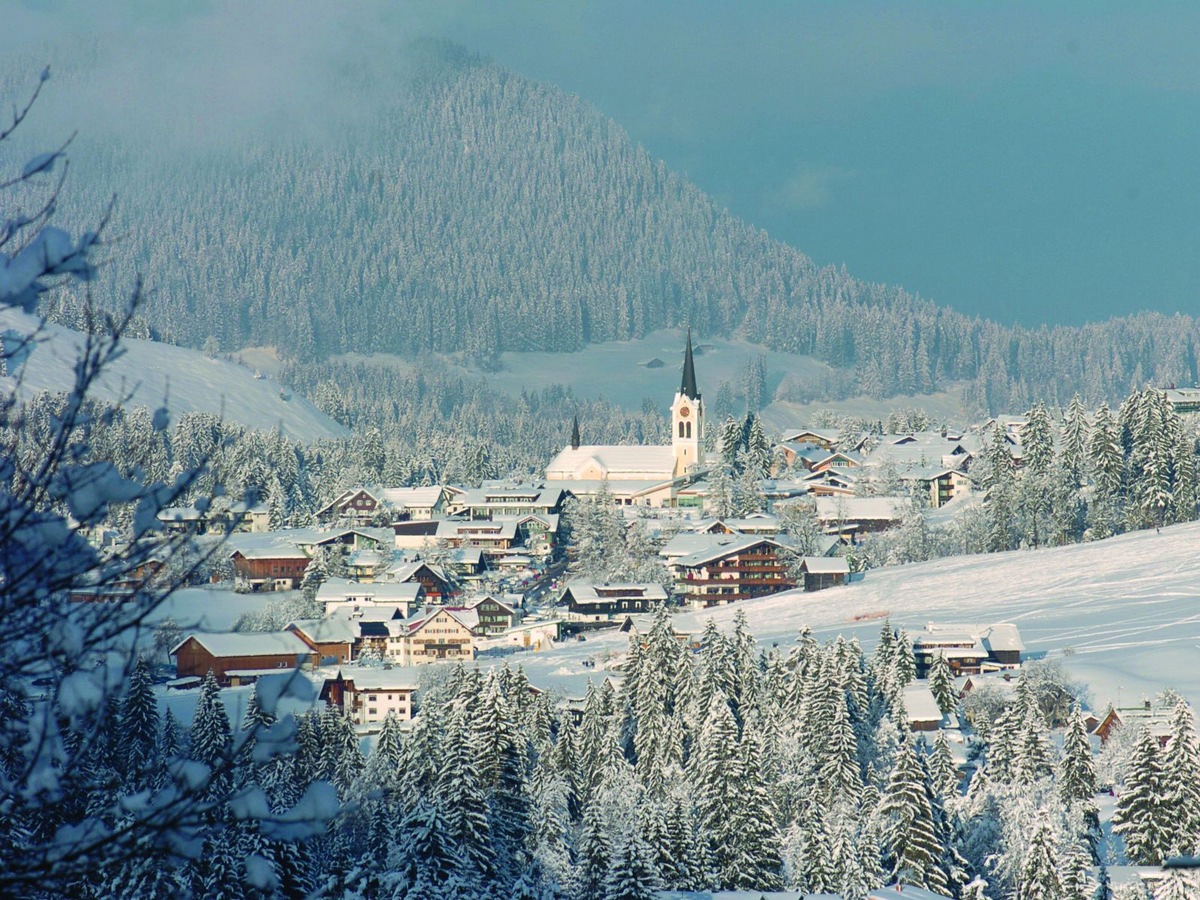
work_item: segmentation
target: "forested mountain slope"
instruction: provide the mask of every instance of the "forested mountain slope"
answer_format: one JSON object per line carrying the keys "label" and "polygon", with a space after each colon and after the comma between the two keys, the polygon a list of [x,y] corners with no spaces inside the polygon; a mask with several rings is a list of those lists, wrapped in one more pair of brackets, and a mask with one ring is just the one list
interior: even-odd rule
{"label": "forested mountain slope", "polygon": [[[862,283],[840,268],[817,266],[803,254],[735,218],[632,141],[624,131],[582,100],[444,44],[423,44],[406,62],[387,101],[328,136],[263,139],[187,153],[161,151],[152,136],[130,134],[124,144],[81,138],[74,153],[87,177],[78,179],[73,206],[92,210],[115,190],[129,238],[115,274],[149,273],[158,291],[148,315],[154,327],[174,340],[198,346],[212,336],[225,351],[263,343],[304,361],[343,351],[463,351],[482,360],[499,350],[574,350],[587,343],[634,338],[662,327],[690,324],[701,334],[731,334],[856,371],[859,390],[873,396],[929,391],[951,379],[973,381],[967,402],[982,408],[1024,408],[1032,398],[1063,401],[1077,390],[1093,401],[1121,396],[1144,383],[1195,383],[1198,328],[1193,319],[1145,314],[1083,328],[1016,329],[964,316],[896,288]],[[347,80],[345,103],[356,103],[353,79]],[[64,78],[86,78],[85,63]]]}

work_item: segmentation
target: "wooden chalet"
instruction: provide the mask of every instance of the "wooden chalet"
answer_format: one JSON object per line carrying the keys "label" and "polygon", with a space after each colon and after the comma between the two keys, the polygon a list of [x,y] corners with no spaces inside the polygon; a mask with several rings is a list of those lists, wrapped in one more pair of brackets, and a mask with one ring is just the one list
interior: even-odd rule
{"label": "wooden chalet", "polygon": [[294,545],[280,543],[269,547],[240,549],[233,552],[231,556],[235,572],[235,583],[254,591],[269,590],[290,590],[298,587],[311,560],[308,554]]}
{"label": "wooden chalet", "polygon": [[454,583],[441,567],[418,560],[396,564],[385,573],[385,583],[406,584],[416,584],[421,586],[423,600],[432,603],[444,603],[457,593]]}
{"label": "wooden chalet", "polygon": [[498,634],[510,629],[516,622],[517,616],[514,609],[492,594],[486,594],[479,597],[473,598],[466,603],[466,608],[475,611],[478,617],[478,624],[475,629],[475,633],[482,636]]}
{"label": "wooden chalet", "polygon": [[1161,747],[1165,747],[1171,737],[1171,724],[1173,709],[1168,706],[1156,704],[1147,698],[1141,704],[1117,708],[1110,705],[1092,732],[1099,737],[1101,744],[1105,744],[1116,730],[1127,727],[1137,730],[1148,728]]}
{"label": "wooden chalet", "polygon": [[177,678],[203,677],[211,670],[222,687],[252,682],[259,676],[288,669],[308,667],[315,663],[316,654],[308,644],[293,632],[191,634],[169,652],[176,659]]}
{"label": "wooden chalet", "polygon": [[849,561],[843,557],[804,557],[801,561],[799,568],[803,576],[803,586],[805,591],[816,591],[846,584],[850,574]]}
{"label": "wooden chalet", "polygon": [[945,658],[953,675],[978,675],[985,671],[994,671],[1021,666],[1024,647],[1019,631],[1015,625],[1008,623],[985,625],[958,625],[929,623],[924,630],[911,635],[918,678],[926,677],[934,658],[939,655]]}
{"label": "wooden chalet", "polygon": [[381,491],[377,488],[358,487],[344,491],[330,503],[316,511],[314,517],[318,523],[327,524],[336,522],[368,525],[387,513],[391,517],[384,504]]}
{"label": "wooden chalet", "polygon": [[295,621],[289,624],[286,630],[296,635],[315,653],[319,665],[326,665],[332,663],[350,663],[355,657],[355,651],[359,641],[359,630],[356,623],[346,616],[332,616],[327,618]]}
{"label": "wooden chalet", "polygon": [[796,581],[789,572],[784,545],[773,539],[752,535],[731,535],[709,548],[676,558],[669,563],[676,579],[676,595],[694,607],[710,607],[796,588]]}
{"label": "wooden chalet", "polygon": [[568,584],[559,599],[558,605],[566,608],[566,618],[577,621],[607,621],[633,613],[644,613],[667,601],[669,595],[661,585],[654,583],[597,584],[592,582],[577,580]]}

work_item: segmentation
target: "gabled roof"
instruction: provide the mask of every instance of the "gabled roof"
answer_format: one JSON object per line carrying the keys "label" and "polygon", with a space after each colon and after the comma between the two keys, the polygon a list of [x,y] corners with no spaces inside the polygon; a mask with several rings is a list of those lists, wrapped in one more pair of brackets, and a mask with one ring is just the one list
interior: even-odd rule
{"label": "gabled roof", "polygon": [[336,677],[326,679],[326,685],[340,677],[346,683],[352,683],[354,691],[414,691],[419,689],[419,673],[415,667],[355,666],[344,666],[339,668]]}
{"label": "gabled roof", "polygon": [[190,640],[194,640],[202,646],[214,657],[267,656],[288,656],[311,655],[312,651],[301,639],[290,631],[277,632],[239,633],[192,633],[170,651],[171,655],[176,655],[180,648]]}
{"label": "gabled roof", "polygon": [[442,502],[445,496],[445,489],[441,486],[436,485],[425,487],[386,488],[380,492],[382,501],[397,509],[432,509]]}
{"label": "gabled roof", "polygon": [[514,610],[512,606],[505,602],[494,594],[485,594],[467,599],[463,604],[466,609],[475,609],[484,602],[489,600],[500,606],[510,614],[513,614]]}
{"label": "gabled roof", "polygon": [[338,578],[330,578],[318,588],[316,595],[318,601],[326,603],[356,600],[374,603],[383,603],[394,602],[409,603],[417,601],[422,587],[419,583],[402,583],[388,582],[360,583]]}
{"label": "gabled roof", "polygon": [[568,594],[577,603],[583,604],[596,603],[608,603],[617,600],[627,600],[636,599],[657,602],[667,601],[667,594],[662,585],[655,583],[598,583],[581,580],[577,580],[569,583],[564,590],[562,598],[566,598]]}
{"label": "gabled roof", "polygon": [[760,544],[768,544],[776,548],[784,547],[779,541],[762,535],[720,535],[727,540],[717,542],[713,546],[673,560],[670,564],[679,567],[696,567],[733,555],[744,552]]}
{"label": "gabled roof", "polygon": [[593,479],[606,477],[613,480],[665,480],[673,477],[675,469],[675,453],[672,446],[604,445],[582,445],[577,448],[567,447],[560,451],[547,466],[545,471],[547,479],[570,481],[580,479]]}
{"label": "gabled roof", "polygon": [[355,642],[359,635],[357,625],[347,618],[341,617],[332,618],[297,620],[289,623],[286,630],[299,632],[315,643],[342,643],[351,644]]}
{"label": "gabled roof", "polygon": [[459,538],[468,539],[474,537],[482,539],[513,540],[516,536],[517,522],[515,518],[496,520],[466,520],[444,519],[438,522],[437,538]]}
{"label": "gabled roof", "polygon": [[849,561],[843,557],[822,557],[804,557],[801,564],[804,570],[810,574],[849,574]]}
{"label": "gabled roof", "polygon": [[817,497],[816,502],[818,518],[823,521],[835,521],[841,519],[848,521],[898,521],[903,518],[904,512],[911,504],[911,500],[903,497]]}

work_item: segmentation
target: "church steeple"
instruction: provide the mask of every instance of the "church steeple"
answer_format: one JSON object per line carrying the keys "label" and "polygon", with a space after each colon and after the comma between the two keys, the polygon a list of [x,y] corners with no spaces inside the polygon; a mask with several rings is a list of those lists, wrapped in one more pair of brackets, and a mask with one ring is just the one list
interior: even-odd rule
{"label": "church steeple", "polygon": [[700,396],[697,388],[690,328],[688,328],[683,373],[680,394],[690,399],[699,400]]}
{"label": "church steeple", "polygon": [[577,414],[573,416],[572,430],[571,432],[570,445],[571,449],[577,450],[580,446],[581,441],[580,438],[579,426]]}
{"label": "church steeple", "polygon": [[703,403],[697,386],[690,330],[689,328],[686,346],[682,382],[671,408],[671,423],[672,447],[675,460],[674,475],[678,477],[699,469],[703,464],[703,430],[704,424]]}

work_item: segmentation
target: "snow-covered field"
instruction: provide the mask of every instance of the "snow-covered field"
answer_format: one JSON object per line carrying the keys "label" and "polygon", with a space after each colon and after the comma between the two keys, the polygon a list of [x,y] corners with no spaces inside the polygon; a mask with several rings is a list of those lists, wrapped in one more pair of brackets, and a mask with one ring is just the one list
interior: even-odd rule
{"label": "snow-covered field", "polygon": [[[210,358],[198,351],[145,340],[130,339],[124,342],[125,354],[110,365],[92,395],[96,399],[117,402],[131,396],[130,404],[157,409],[165,399],[173,421],[186,412],[212,412],[256,430],[282,428],[287,436],[306,441],[345,435],[347,430],[303,398],[291,393],[269,378],[255,378],[252,370],[233,362]],[[84,336],[67,328],[51,325],[27,357],[9,361],[10,374],[20,377],[22,393],[29,394],[44,390],[65,391],[73,385],[75,363]],[[9,308],[0,312],[0,333],[28,334],[36,326],[35,318]],[[12,390],[14,378],[0,378],[0,390]]]}
{"label": "snow-covered field", "polygon": [[[702,626],[707,618],[728,629],[739,607],[745,610],[752,631],[766,645],[789,646],[799,628],[808,624],[822,640],[841,634],[857,636],[867,650],[873,648],[884,614],[895,624],[915,631],[927,622],[1014,622],[1019,626],[1029,655],[1060,657],[1068,671],[1091,687],[1091,706],[1102,709],[1108,702],[1132,701],[1170,686],[1200,704],[1200,522],[1122,536],[1102,542],[1050,549],[954,558],[869,572],[864,581],[818,593],[790,593],[681,617],[680,625]],[[602,677],[605,659],[625,651],[627,636],[609,632],[578,642],[564,642],[551,651],[517,656],[535,684],[556,686],[569,693],[580,693],[589,678]],[[593,670],[582,665],[589,656],[598,663]]]}

